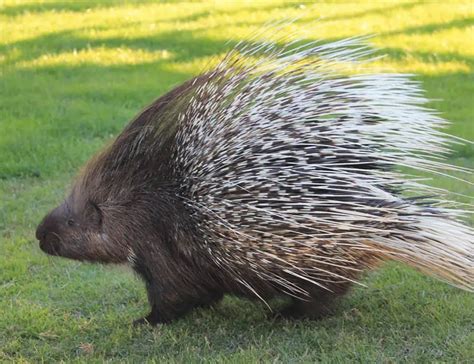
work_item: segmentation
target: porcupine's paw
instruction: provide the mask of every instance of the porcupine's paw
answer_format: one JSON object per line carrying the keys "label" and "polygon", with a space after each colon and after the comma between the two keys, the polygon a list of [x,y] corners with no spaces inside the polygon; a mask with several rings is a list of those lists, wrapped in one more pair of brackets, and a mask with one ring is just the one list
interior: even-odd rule
{"label": "porcupine's paw", "polygon": [[[205,294],[203,293],[198,297],[186,297],[186,299],[176,300],[176,297],[173,297],[162,295],[161,299],[152,300],[151,306],[152,308],[151,312],[146,316],[133,322],[133,326],[148,325],[154,326],[160,324],[166,324],[182,317],[194,309],[211,307],[219,302],[223,298],[223,294],[220,290],[216,292],[212,291]],[[149,296],[153,298],[153,291],[149,292]]]}
{"label": "porcupine's paw", "polygon": [[157,314],[156,310],[153,310],[146,316],[142,318],[133,321],[133,326],[141,326],[146,325],[155,326],[159,324],[163,324],[167,323],[171,321],[171,319],[162,316],[158,314]]}
{"label": "porcupine's paw", "polygon": [[132,321],[132,325],[136,327],[149,325],[150,326],[156,326],[160,324],[166,324],[172,321],[173,320],[167,319],[156,319],[152,317],[148,316]]}
{"label": "porcupine's paw", "polygon": [[147,325],[151,326],[155,326],[162,323],[166,323],[159,320],[155,320],[151,318],[148,316],[141,318],[133,321],[132,325],[136,327],[144,326]]}
{"label": "porcupine's paw", "polygon": [[151,325],[150,322],[147,321],[146,317],[144,317],[133,321],[132,324],[132,326],[137,327],[145,325]]}

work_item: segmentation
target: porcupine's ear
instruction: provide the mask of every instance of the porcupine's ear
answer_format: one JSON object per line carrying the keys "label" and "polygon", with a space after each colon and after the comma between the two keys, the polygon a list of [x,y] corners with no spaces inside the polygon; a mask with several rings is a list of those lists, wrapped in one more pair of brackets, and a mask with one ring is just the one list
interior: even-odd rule
{"label": "porcupine's ear", "polygon": [[90,200],[88,200],[85,207],[85,216],[88,222],[92,224],[99,229],[102,225],[103,219],[103,215],[101,210],[99,206],[94,202]]}

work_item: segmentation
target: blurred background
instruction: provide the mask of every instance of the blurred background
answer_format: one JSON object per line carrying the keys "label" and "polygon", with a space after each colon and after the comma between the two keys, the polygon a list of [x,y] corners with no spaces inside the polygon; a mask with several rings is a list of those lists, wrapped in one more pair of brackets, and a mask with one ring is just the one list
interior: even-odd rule
{"label": "blurred background", "polygon": [[[138,111],[168,90],[199,73],[240,40],[248,39],[265,22],[292,16],[300,19],[291,26],[302,39],[335,40],[356,35],[374,34],[370,41],[385,56],[373,65],[390,72],[414,73],[425,89],[433,107],[452,123],[448,132],[474,141],[474,7],[472,2],[388,2],[384,1],[308,3],[272,1],[163,2],[149,1],[4,1],[0,4],[0,360],[13,361],[89,360],[172,361],[190,362],[204,360],[249,362],[260,361],[364,361],[474,361],[472,324],[474,300],[471,295],[431,280],[401,266],[390,264],[366,278],[367,288],[356,289],[344,303],[338,316],[319,323],[267,322],[264,307],[228,297],[215,311],[199,311],[184,320],[158,330],[134,329],[128,323],[148,310],[143,286],[127,269],[87,265],[45,257],[36,246],[34,230],[40,218],[64,196],[73,177],[83,163],[115,136]],[[474,146],[456,145],[449,162],[474,169]],[[438,178],[430,183],[469,196],[474,196],[473,186],[450,179]]]}

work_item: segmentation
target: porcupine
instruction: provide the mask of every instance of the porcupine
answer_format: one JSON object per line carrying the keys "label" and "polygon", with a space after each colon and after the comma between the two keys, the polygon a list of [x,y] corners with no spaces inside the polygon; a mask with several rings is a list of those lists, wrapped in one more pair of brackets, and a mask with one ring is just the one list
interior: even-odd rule
{"label": "porcupine", "polygon": [[209,306],[229,294],[261,299],[266,302],[272,297],[288,297],[292,302],[280,312],[281,316],[318,318],[330,313],[335,299],[344,294],[363,272],[388,259],[400,261],[467,290],[473,289],[473,229],[462,223],[459,210],[441,204],[441,197],[426,199],[425,194],[440,196],[441,191],[427,186],[401,172],[398,166],[443,174],[462,169],[444,163],[439,159],[449,152],[448,145],[457,139],[439,131],[447,122],[426,107],[420,86],[407,75],[354,73],[352,67],[365,60],[371,51],[364,38],[352,38],[328,43],[258,42],[239,43],[212,69],[175,88],[142,111],[113,142],[87,164],[65,201],[44,218],[36,232],[42,250],[49,254],[80,260],[107,263],[129,263],[146,283],[151,312],[138,322],[159,323],[169,322],[196,307]]}

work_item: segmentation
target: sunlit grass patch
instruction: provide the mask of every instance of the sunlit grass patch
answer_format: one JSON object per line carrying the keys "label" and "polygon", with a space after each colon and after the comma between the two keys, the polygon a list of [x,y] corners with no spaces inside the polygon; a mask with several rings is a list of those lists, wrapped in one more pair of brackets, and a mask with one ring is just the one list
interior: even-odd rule
{"label": "sunlit grass patch", "polygon": [[132,65],[150,63],[171,58],[172,54],[168,50],[149,51],[138,49],[133,49],[121,47],[113,48],[97,47],[99,48],[89,48],[57,54],[46,54],[41,56],[36,60],[19,62],[16,67],[21,68],[48,67],[62,65],[77,66],[83,64],[93,64],[106,66],[121,65]]}

